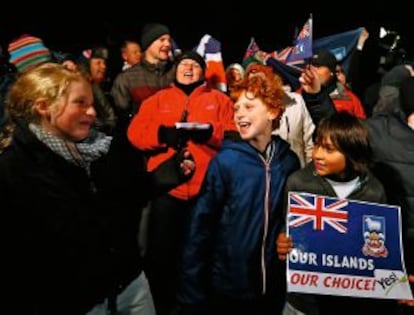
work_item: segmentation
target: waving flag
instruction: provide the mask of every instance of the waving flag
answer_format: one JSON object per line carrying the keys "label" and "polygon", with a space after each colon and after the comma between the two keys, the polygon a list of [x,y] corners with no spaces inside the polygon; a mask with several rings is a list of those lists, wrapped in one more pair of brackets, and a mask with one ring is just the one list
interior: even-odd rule
{"label": "waving flag", "polygon": [[260,50],[258,45],[257,44],[254,38],[255,37],[251,37],[250,43],[249,44],[244,55],[243,59],[246,59],[254,55],[254,53]]}
{"label": "waving flag", "polygon": [[289,227],[294,228],[312,222],[314,230],[324,230],[328,225],[334,229],[341,233],[346,233],[347,229],[346,225],[348,218],[348,213],[342,209],[348,205],[348,200],[332,200],[323,196],[302,194],[298,193],[291,193],[289,196]]}
{"label": "waving flag", "polygon": [[201,39],[198,45],[194,50],[204,58],[207,66],[205,76],[206,80],[211,87],[226,92],[227,88],[224,66],[221,51],[221,42],[217,40],[210,35],[206,33]]}
{"label": "waving flag", "polygon": [[289,54],[286,59],[286,64],[295,64],[299,63],[302,64],[306,58],[310,58],[313,54],[312,49],[312,37],[313,29],[312,14],[304,25],[302,29],[299,33]]}
{"label": "waving flag", "polygon": [[294,45],[285,48],[277,52],[277,50],[270,55],[281,62],[291,66],[296,65],[301,65],[305,63],[305,59],[311,57],[313,53],[312,50],[312,43],[313,23],[312,14],[304,25],[296,38]]}
{"label": "waving flag", "polygon": [[293,91],[297,90],[300,86],[299,78],[302,72],[302,70],[296,67],[290,66],[281,62],[273,57],[271,54],[266,60],[266,64],[267,66],[271,66],[277,74],[278,74],[283,78],[285,83],[286,83],[290,86]]}
{"label": "waving flag", "polygon": [[292,46],[289,46],[278,52],[279,51],[275,51],[271,53],[271,56],[279,61],[283,63],[286,63],[286,61],[293,48]]}
{"label": "waving flag", "polygon": [[336,58],[341,64],[346,73],[349,66],[349,57],[351,52],[357,44],[358,39],[363,31],[362,26],[360,28],[353,30],[336,34],[313,40],[313,50],[316,52],[323,51],[327,50],[334,54]]}

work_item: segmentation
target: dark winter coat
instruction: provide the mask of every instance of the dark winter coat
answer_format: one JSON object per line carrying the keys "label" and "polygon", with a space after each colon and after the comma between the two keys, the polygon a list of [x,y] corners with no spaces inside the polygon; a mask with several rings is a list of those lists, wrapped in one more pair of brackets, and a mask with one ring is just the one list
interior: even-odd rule
{"label": "dark winter coat", "polygon": [[255,301],[266,294],[273,297],[274,304],[278,304],[284,295],[284,273],[276,254],[275,246],[276,234],[282,224],[283,216],[282,205],[283,191],[288,175],[300,167],[298,158],[285,141],[275,135],[274,142],[275,149],[273,155],[267,162],[248,142],[224,142],[222,149],[210,163],[200,196],[193,210],[190,228],[185,245],[181,287],[178,294],[179,301],[184,304],[204,304],[211,294],[224,298],[243,301]]}
{"label": "dark winter coat", "polygon": [[141,261],[138,249],[137,240],[140,212],[144,198],[140,195],[138,186],[143,174],[133,168],[134,163],[128,166],[118,158],[117,140],[113,141],[110,150],[107,155],[92,163],[90,177],[83,168],[74,165],[52,151],[32,134],[27,127],[18,126],[12,146],[0,154],[0,196],[3,212],[3,220],[8,224],[4,229],[8,236],[8,243],[3,252],[7,265],[7,274],[13,279],[4,286],[11,298],[6,298],[15,309],[14,301],[18,300],[19,314],[84,314],[95,305],[110,295],[118,293],[141,273]]}
{"label": "dark winter coat", "polygon": [[385,113],[375,115],[366,121],[369,133],[369,139],[374,155],[375,166],[374,169],[375,174],[381,181],[384,185],[389,203],[400,205],[402,210],[403,230],[406,266],[410,273],[414,274],[414,132],[405,121],[402,113],[398,113],[390,114]]}

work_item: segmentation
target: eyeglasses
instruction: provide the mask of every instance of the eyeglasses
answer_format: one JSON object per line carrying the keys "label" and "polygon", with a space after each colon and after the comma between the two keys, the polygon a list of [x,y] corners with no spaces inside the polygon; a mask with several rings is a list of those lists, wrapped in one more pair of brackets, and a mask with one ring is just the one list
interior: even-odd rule
{"label": "eyeglasses", "polygon": [[185,67],[189,67],[196,68],[200,69],[202,67],[196,62],[182,62],[178,64],[178,66]]}

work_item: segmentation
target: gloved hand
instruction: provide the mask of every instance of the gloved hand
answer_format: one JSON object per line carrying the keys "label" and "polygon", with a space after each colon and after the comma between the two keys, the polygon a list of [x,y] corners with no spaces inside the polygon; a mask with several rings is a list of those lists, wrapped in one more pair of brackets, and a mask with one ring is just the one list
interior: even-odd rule
{"label": "gloved hand", "polygon": [[160,143],[164,143],[168,146],[176,149],[180,149],[185,147],[188,140],[188,131],[183,129],[177,129],[175,126],[169,127],[162,125],[161,125],[158,130],[158,139]]}
{"label": "gloved hand", "polygon": [[208,129],[193,129],[189,131],[189,138],[195,142],[196,143],[204,143],[208,141],[211,137],[213,133],[213,126],[211,125],[210,124]]}

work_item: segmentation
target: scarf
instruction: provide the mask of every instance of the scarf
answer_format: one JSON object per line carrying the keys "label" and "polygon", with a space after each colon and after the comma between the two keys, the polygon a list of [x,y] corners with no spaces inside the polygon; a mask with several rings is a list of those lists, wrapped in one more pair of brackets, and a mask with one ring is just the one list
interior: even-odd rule
{"label": "scarf", "polygon": [[107,153],[109,149],[112,139],[112,137],[108,136],[101,132],[92,129],[88,137],[82,141],[76,142],[65,140],[43,129],[39,125],[33,124],[29,124],[29,129],[34,133],[37,138],[54,152],[62,157],[69,162],[85,169],[90,176],[90,167],[91,163]]}

